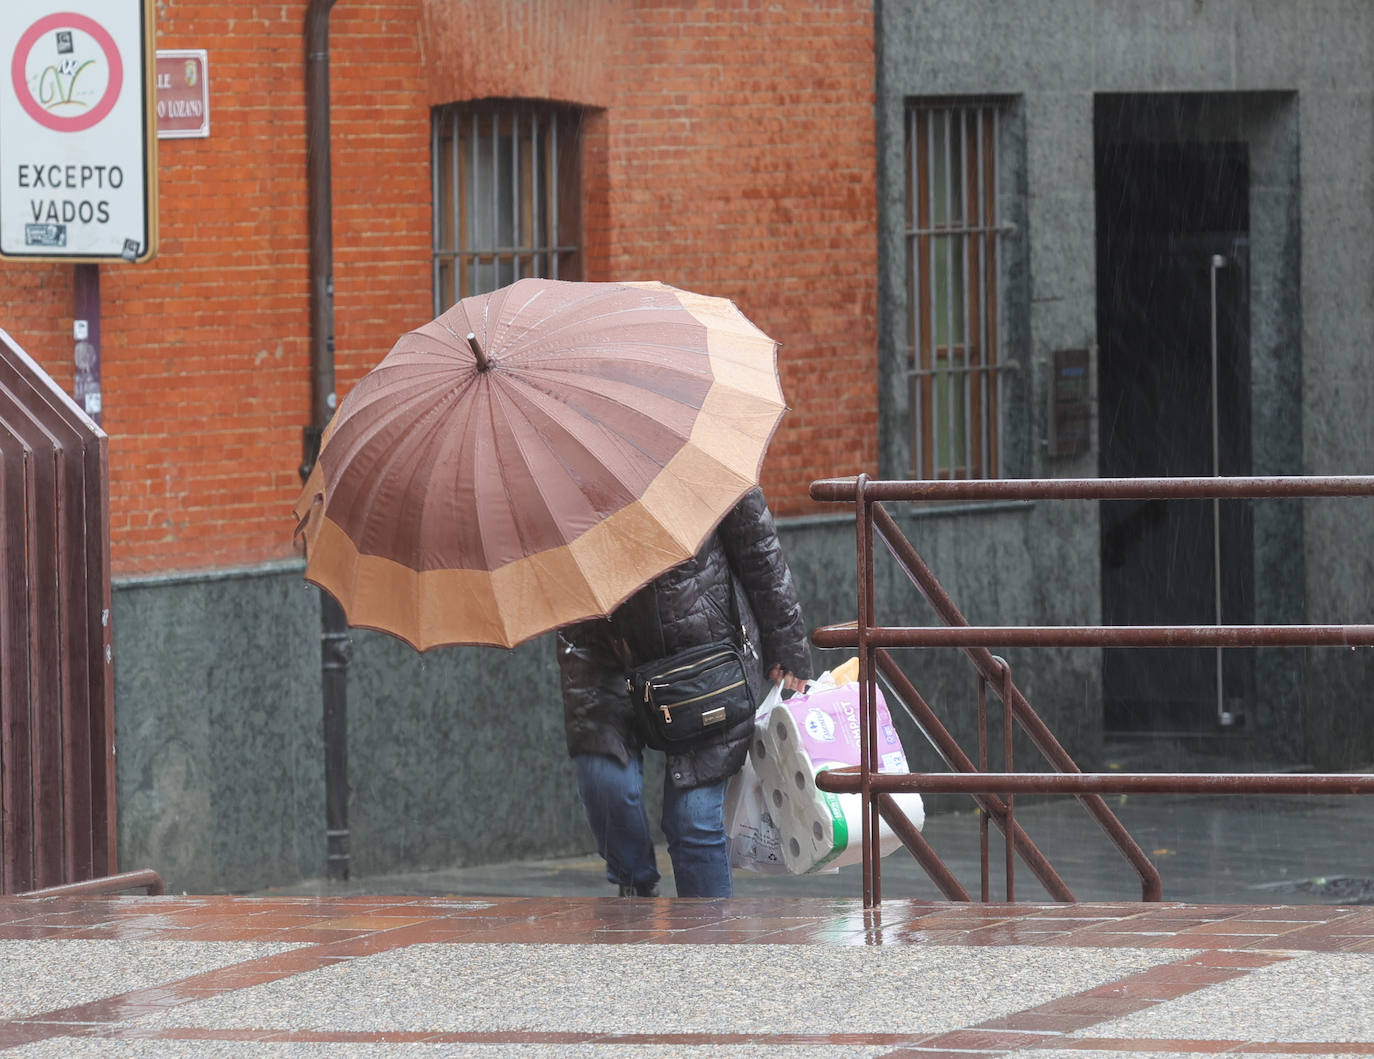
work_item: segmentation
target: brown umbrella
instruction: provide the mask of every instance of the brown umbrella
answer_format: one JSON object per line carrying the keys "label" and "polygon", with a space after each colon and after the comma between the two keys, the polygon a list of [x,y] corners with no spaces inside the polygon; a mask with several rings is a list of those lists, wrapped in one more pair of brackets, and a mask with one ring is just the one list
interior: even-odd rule
{"label": "brown umbrella", "polygon": [[609,613],[639,586],[694,554],[725,513],[757,481],[763,455],[784,409],[776,368],[776,345],[727,301],[653,283],[584,283],[526,278],[492,293],[463,300],[429,323],[401,337],[388,355],[348,393],[326,431],[320,457],[295,507],[307,554],[306,578],[337,598],[352,625],[392,632],[420,650],[447,644],[513,645],[570,621]]}

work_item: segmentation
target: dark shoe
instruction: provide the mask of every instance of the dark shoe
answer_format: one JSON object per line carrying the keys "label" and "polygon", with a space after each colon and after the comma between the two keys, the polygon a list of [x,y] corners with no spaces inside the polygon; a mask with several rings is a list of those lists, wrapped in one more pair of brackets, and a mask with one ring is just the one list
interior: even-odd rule
{"label": "dark shoe", "polygon": [[659,897],[659,891],[656,883],[649,884],[619,884],[619,897]]}

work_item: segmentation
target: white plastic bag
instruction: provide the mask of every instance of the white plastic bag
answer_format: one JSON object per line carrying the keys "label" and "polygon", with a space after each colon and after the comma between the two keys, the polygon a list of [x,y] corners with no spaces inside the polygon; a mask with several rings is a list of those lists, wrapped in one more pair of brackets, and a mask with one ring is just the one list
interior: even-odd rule
{"label": "white plastic bag", "polygon": [[[780,832],[768,812],[761,783],[751,761],[747,757],[744,766],[728,782],[725,800],[725,823],[730,842],[731,867],[767,874],[786,874],[787,869],[782,856]],[[775,705],[781,702],[783,686],[781,681],[771,687],[755,714],[755,725],[766,724],[768,717]]]}
{"label": "white plastic bag", "polygon": [[771,686],[755,713],[755,724],[765,723],[774,706],[782,701],[783,682],[779,681]]}

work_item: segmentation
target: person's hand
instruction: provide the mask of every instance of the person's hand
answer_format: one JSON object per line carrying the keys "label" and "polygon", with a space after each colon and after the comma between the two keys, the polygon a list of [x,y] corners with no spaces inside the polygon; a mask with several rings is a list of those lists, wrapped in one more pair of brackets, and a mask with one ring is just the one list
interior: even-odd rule
{"label": "person's hand", "polygon": [[794,692],[801,692],[805,690],[805,681],[795,676],[790,670],[786,670],[779,664],[775,663],[767,671],[768,680],[774,684],[782,683],[785,689]]}

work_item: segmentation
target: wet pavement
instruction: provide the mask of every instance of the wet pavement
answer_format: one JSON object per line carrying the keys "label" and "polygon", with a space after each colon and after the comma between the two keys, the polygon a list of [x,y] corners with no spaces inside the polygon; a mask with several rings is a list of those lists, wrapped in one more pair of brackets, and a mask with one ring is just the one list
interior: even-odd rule
{"label": "wet pavement", "polygon": [[[1166,902],[1144,904],[1121,858],[1099,842],[1095,826],[1067,800],[1019,807],[1017,817],[1078,893],[1080,904],[1046,904],[1025,872],[1016,876],[1020,903],[961,904],[938,900],[903,850],[884,860],[882,904],[865,911],[854,869],[829,876],[776,878],[737,873],[736,897],[724,901],[610,898],[597,859],[579,858],[301,885],[288,894],[0,899],[0,1051],[22,1057],[191,1056],[423,1056],[864,1056],[1171,1057],[1221,1053],[1280,1056],[1374,1055],[1374,905],[1331,903],[1336,893],[1367,900],[1374,855],[1374,798],[1197,799],[1151,797],[1115,806],[1163,872]],[[930,816],[924,833],[969,888],[978,886],[978,820],[967,813]],[[1003,878],[994,840],[992,894],[1000,898]]]}
{"label": "wet pavement", "polygon": [[[1359,904],[1374,901],[1374,796],[1155,796],[1108,797],[1106,801],[1162,875],[1165,900],[1212,903]],[[372,894],[596,897],[611,894],[600,859],[593,855],[367,877],[342,883],[313,880],[265,892],[266,896]],[[1061,798],[1032,804],[1017,803],[1016,818],[1080,901],[1140,900],[1142,893],[1138,878],[1095,823],[1071,798]],[[971,895],[980,894],[981,856],[976,813],[930,813],[922,833]],[[736,871],[735,894],[748,897],[862,897],[860,866],[852,865],[830,874],[773,876]],[[942,895],[907,852],[899,850],[882,861],[882,896],[942,900]],[[1006,898],[1001,835],[993,830],[989,843],[990,897]],[[1017,900],[1050,900],[1043,888],[1019,862],[1012,881]],[[671,867],[665,852],[658,853],[664,894],[672,894]]]}
{"label": "wet pavement", "polygon": [[121,1056],[745,1056],[1188,1056],[1204,1054],[1374,1055],[1374,907],[1109,903],[986,905],[889,900],[866,912],[856,899],[745,897],[721,900],[585,898],[253,897],[0,898],[0,1049],[22,1057]]}

